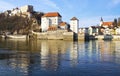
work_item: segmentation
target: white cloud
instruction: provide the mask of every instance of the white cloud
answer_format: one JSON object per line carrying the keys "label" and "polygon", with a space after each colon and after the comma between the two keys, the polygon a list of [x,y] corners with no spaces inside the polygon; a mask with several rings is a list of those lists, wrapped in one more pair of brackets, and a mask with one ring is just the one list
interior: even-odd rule
{"label": "white cloud", "polygon": [[11,9],[15,7],[15,6],[5,1],[2,1],[0,0],[0,11],[3,11]]}

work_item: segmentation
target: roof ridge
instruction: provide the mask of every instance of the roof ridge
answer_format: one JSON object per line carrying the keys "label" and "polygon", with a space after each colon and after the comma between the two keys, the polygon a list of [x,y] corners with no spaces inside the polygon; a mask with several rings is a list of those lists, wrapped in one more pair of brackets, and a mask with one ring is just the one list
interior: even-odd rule
{"label": "roof ridge", "polygon": [[69,20],[79,20],[75,17],[73,17]]}
{"label": "roof ridge", "polygon": [[60,12],[49,12],[45,14],[44,13],[43,17],[63,17],[58,13]]}

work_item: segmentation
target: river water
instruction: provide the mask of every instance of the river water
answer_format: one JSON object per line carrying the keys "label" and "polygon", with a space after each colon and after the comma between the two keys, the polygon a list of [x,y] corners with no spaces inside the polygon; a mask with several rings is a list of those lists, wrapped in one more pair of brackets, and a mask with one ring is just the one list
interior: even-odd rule
{"label": "river water", "polygon": [[120,41],[88,41],[84,42],[84,41],[77,42],[58,40],[37,40],[32,41],[18,40],[0,40],[0,76],[120,76]]}

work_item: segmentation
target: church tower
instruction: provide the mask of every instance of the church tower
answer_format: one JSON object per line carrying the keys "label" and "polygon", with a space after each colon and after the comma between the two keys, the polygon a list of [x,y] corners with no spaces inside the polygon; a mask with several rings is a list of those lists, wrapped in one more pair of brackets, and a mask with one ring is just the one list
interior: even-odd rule
{"label": "church tower", "polygon": [[101,27],[103,23],[103,18],[101,16],[100,25]]}

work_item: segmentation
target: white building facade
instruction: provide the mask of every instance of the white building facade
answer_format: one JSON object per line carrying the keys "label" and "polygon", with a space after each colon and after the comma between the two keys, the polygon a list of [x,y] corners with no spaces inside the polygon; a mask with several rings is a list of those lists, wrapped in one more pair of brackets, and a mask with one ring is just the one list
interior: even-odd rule
{"label": "white building facade", "polygon": [[43,32],[47,31],[50,26],[54,26],[58,27],[58,26],[62,21],[61,15],[57,12],[50,12],[48,13],[47,13],[42,17],[41,22],[41,26],[42,32]]}
{"label": "white building facade", "polygon": [[73,32],[77,34],[78,33],[79,21],[76,17],[73,17],[70,21],[70,28]]}
{"label": "white building facade", "polygon": [[42,32],[48,31],[47,30],[49,27],[49,19],[45,17],[42,17],[41,21],[42,19],[41,24]]}
{"label": "white building facade", "polygon": [[21,12],[24,13],[29,12],[33,12],[34,10],[33,11],[33,6],[31,5],[27,5],[20,7]]}

